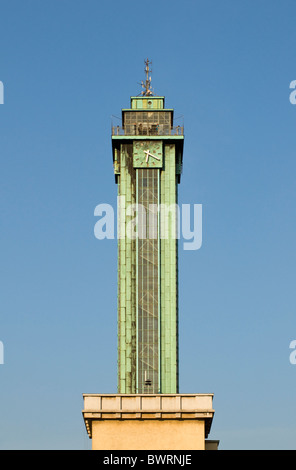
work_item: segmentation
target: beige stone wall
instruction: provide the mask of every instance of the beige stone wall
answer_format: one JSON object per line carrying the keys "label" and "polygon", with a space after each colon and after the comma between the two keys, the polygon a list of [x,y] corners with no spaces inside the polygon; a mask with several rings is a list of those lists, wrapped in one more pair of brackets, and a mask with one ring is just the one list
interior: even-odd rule
{"label": "beige stone wall", "polygon": [[92,424],[92,446],[93,450],[204,450],[205,446],[205,425],[203,420],[188,420],[164,419],[166,420],[148,419],[142,420],[128,419],[120,420],[109,419],[105,420],[94,420]]}

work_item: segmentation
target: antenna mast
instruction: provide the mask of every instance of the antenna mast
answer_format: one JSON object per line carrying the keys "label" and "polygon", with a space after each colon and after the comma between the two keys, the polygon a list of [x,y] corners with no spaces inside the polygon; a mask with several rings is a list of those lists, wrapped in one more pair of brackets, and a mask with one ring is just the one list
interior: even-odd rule
{"label": "antenna mast", "polygon": [[145,63],[145,67],[144,71],[146,75],[146,79],[144,83],[142,80],[141,84],[144,90],[140,93],[144,96],[149,96],[153,95],[153,93],[151,87],[151,75],[149,77],[149,72],[151,73],[152,71],[149,67],[152,63],[152,61],[149,61],[148,57],[144,62]]}

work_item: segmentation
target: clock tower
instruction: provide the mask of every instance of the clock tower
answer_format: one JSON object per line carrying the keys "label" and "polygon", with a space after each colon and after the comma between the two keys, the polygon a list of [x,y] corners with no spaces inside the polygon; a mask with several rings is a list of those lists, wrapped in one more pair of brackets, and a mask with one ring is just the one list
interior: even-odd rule
{"label": "clock tower", "polygon": [[122,126],[112,126],[112,150],[114,171],[118,194],[117,232],[118,248],[118,393],[103,394],[99,393],[84,394],[84,404],[83,415],[86,428],[94,450],[180,450],[217,448],[217,441],[207,441],[214,414],[212,406],[213,394],[179,393],[178,332],[178,192],[182,169],[184,136],[184,127],[174,126],[174,109],[166,108],[164,97],[154,95],[151,88],[150,63],[148,58],[145,62],[146,81],[142,82],[143,90],[140,96],[131,96],[130,108],[122,110]]}
{"label": "clock tower", "polygon": [[[118,242],[118,393],[178,393],[178,244],[176,228],[177,218],[178,186],[181,176],[184,136],[183,127],[174,126],[174,110],[165,108],[165,97],[153,95],[149,77],[149,60],[146,64],[147,79],[141,97],[131,97],[130,109],[122,109],[122,127],[112,127],[112,142],[115,178],[117,184],[120,203],[120,234]],[[134,222],[134,230],[129,233],[132,218]]]}

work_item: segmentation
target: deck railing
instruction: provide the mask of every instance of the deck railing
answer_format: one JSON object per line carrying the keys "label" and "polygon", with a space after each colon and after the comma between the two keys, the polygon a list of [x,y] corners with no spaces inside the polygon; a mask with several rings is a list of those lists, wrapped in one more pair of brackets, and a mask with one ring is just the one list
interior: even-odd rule
{"label": "deck railing", "polygon": [[171,127],[166,125],[159,125],[128,125],[124,126],[126,127],[116,126],[112,126],[112,136],[121,136],[138,135],[147,136],[145,135],[154,136],[184,136],[184,126],[175,126]]}

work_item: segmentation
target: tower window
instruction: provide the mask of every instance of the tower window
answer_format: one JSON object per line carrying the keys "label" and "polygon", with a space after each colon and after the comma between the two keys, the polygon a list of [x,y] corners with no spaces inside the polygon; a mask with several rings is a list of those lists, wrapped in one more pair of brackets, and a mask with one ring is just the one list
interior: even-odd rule
{"label": "tower window", "polygon": [[124,131],[125,135],[170,135],[171,131],[172,122],[171,121],[171,113],[167,111],[139,111],[137,112],[125,112],[124,117]]}

